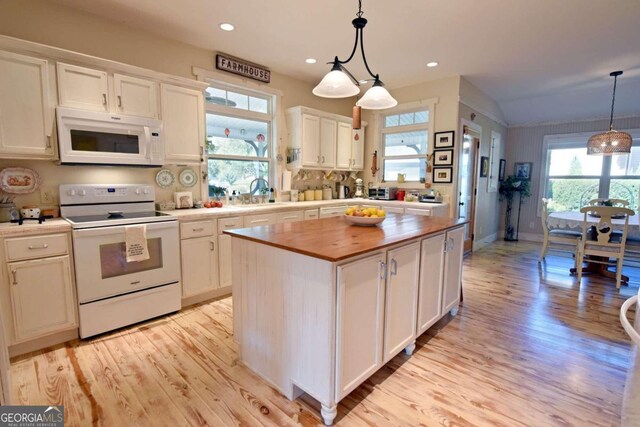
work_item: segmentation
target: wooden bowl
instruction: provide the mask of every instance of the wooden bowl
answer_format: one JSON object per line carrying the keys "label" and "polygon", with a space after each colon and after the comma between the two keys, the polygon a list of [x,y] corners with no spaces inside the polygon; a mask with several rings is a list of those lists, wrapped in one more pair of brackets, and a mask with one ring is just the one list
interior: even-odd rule
{"label": "wooden bowl", "polygon": [[344,215],[345,220],[353,225],[362,226],[374,226],[383,222],[386,217],[360,217],[356,216]]}

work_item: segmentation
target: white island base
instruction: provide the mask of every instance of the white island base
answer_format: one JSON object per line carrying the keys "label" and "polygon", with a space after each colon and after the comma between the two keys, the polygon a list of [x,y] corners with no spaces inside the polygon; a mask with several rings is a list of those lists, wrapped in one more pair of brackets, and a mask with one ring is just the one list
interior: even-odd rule
{"label": "white island base", "polygon": [[232,235],[233,267],[233,306],[234,338],[239,345],[240,361],[292,400],[306,393],[320,402],[323,422],[331,426],[337,414],[337,403],[401,351],[410,356],[414,351],[416,338],[448,312],[455,314],[459,303],[462,261],[463,228],[457,224],[435,232],[337,261],[332,261],[294,252],[290,250]]}

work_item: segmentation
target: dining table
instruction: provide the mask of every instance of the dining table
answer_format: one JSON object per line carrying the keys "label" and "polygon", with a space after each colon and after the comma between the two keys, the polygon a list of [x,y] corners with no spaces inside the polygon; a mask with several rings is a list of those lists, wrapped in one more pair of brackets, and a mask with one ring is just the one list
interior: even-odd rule
{"label": "dining table", "polygon": [[[549,229],[571,229],[575,231],[582,231],[583,222],[585,218],[585,214],[578,211],[563,211],[550,213],[547,222]],[[608,269],[608,265],[600,263],[592,262],[586,261],[587,265],[583,269],[583,274],[588,273],[596,274],[610,278],[616,279],[616,272]],[[627,231],[627,238],[636,239],[640,240],[640,218],[637,214],[629,217]],[[611,224],[614,230],[622,231],[626,219],[621,219],[612,219]],[[601,218],[587,215],[587,224],[596,226]],[[629,280],[628,276],[622,275],[621,282],[626,285]],[[576,268],[571,268],[570,271],[573,276],[577,273]],[[598,261],[602,261],[602,257],[596,257]]]}

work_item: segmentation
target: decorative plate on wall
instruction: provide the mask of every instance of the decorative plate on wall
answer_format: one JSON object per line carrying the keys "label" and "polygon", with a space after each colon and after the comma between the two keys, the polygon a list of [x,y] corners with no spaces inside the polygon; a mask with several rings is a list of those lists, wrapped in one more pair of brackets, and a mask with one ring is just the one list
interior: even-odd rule
{"label": "decorative plate on wall", "polygon": [[185,168],[179,175],[179,181],[181,185],[188,188],[194,186],[196,183],[198,179],[197,175],[194,170],[190,168]]}
{"label": "decorative plate on wall", "polygon": [[172,171],[168,169],[161,169],[156,176],[156,184],[162,188],[167,188],[171,186],[176,182],[176,178]]}
{"label": "decorative plate on wall", "polygon": [[15,167],[17,168],[5,168],[0,173],[0,189],[5,192],[11,194],[28,194],[37,190],[41,183],[41,179],[37,172],[31,169]]}

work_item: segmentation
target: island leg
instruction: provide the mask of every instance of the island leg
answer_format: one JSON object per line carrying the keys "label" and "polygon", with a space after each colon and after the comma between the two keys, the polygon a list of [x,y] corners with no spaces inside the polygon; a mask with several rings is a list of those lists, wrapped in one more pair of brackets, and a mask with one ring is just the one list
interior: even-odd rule
{"label": "island leg", "polygon": [[334,420],[337,415],[337,405],[329,406],[322,404],[321,409],[321,413],[323,420],[324,424],[328,426],[333,425]]}
{"label": "island leg", "polygon": [[410,357],[413,353],[416,347],[416,342],[414,341],[408,345],[404,350],[406,355]]}

